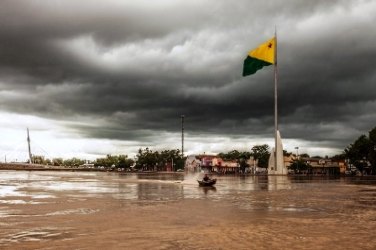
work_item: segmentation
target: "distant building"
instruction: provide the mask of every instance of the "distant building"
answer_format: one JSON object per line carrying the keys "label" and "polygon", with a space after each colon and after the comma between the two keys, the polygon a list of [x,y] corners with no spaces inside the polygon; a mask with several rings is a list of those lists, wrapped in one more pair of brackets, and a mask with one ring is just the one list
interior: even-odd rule
{"label": "distant building", "polygon": [[84,164],[79,166],[79,167],[86,168],[94,168],[95,164],[94,166],[94,163],[84,163]]}
{"label": "distant building", "polygon": [[187,157],[185,163],[185,171],[192,172],[200,172],[201,170],[201,163],[200,159],[198,159],[195,155],[191,155]]}
{"label": "distant building", "polygon": [[310,174],[317,175],[338,175],[341,173],[345,173],[346,168],[345,166],[345,162],[343,161],[332,161],[331,159],[321,158],[303,158],[304,161],[312,167],[308,170],[309,175]]}
{"label": "distant building", "polygon": [[203,170],[205,172],[213,172],[213,164],[212,160],[216,157],[212,155],[201,155],[197,157],[200,159],[201,159],[201,170]]}
{"label": "distant building", "polygon": [[239,164],[236,160],[230,161],[225,161],[222,159],[218,157],[214,158],[213,158],[212,162],[213,168],[212,167],[213,172],[220,173],[220,174],[239,173],[239,168],[240,168]]}
{"label": "distant building", "polygon": [[226,161],[219,157],[217,157],[213,155],[200,155],[194,156],[192,155],[187,157],[185,164],[185,170],[191,172],[198,172],[202,171],[210,173],[212,172],[221,173],[219,174],[239,173],[239,169],[240,167],[238,162],[236,161]]}
{"label": "distant building", "polygon": [[290,156],[285,156],[283,157],[284,161],[284,164],[286,168],[289,168],[294,160],[296,160],[296,156],[292,154],[288,155]]}

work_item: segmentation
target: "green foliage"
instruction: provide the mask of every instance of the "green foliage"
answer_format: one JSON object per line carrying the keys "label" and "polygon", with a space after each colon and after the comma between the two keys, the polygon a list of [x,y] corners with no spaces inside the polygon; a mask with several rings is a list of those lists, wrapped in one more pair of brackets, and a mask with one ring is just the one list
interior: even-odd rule
{"label": "green foliage", "polygon": [[269,146],[266,144],[262,144],[264,145],[257,145],[253,147],[252,148],[252,155],[256,161],[257,159],[258,161],[258,166],[263,168],[267,168],[268,166],[269,156],[270,158]]}
{"label": "green foliage", "polygon": [[356,139],[354,143],[350,144],[344,151],[344,154],[347,159],[349,159],[349,163],[355,166],[358,170],[362,172],[369,166],[371,166],[371,170],[374,175],[376,172],[376,127],[369,131],[368,138],[366,135],[362,135]]}
{"label": "green foliage", "polygon": [[369,131],[369,147],[368,160],[369,160],[372,167],[372,170],[375,175],[376,172],[376,127]]}
{"label": "green foliage", "polygon": [[61,158],[53,158],[52,160],[52,164],[55,166],[62,166],[63,164],[63,159]]}
{"label": "green foliage", "polygon": [[240,162],[241,159],[249,159],[252,154],[251,152],[240,152],[237,150],[233,150],[227,153],[219,153],[217,156],[221,158],[226,161],[236,160],[236,161]]}
{"label": "green foliage", "polygon": [[237,162],[239,162],[240,170],[243,174],[248,166],[249,168],[249,165],[246,160],[245,158],[239,158],[241,159]]}
{"label": "green foliage", "polygon": [[142,149],[140,148],[136,157],[137,161],[136,162],[136,168],[151,171],[158,170],[162,171],[165,170],[165,166],[169,163],[169,164],[173,163],[173,170],[184,169],[185,158],[183,158],[179,149],[173,150],[165,150],[160,152],[156,151],[153,151],[148,148]]}
{"label": "green foliage", "polygon": [[283,150],[283,156],[287,156],[288,157],[292,155],[292,152],[288,152],[285,150]]}
{"label": "green foliage", "polygon": [[32,155],[32,163],[37,164],[45,164],[45,160],[44,156],[36,155]]}
{"label": "green foliage", "polygon": [[129,159],[127,155],[119,155],[118,158],[118,166],[116,167],[125,168],[129,168],[134,164],[134,160],[133,159]]}
{"label": "green foliage", "polygon": [[334,161],[343,161],[347,158],[346,157],[345,153],[343,153],[341,154],[335,155],[331,157],[331,160]]}
{"label": "green foliage", "polygon": [[311,165],[307,164],[304,160],[300,159],[295,159],[289,167],[289,169],[294,170],[295,173],[300,173],[301,171],[305,171],[311,168]]}
{"label": "green foliage", "polygon": [[64,166],[77,167],[84,164],[85,162],[84,160],[74,157],[73,158],[64,160],[63,163]]}
{"label": "green foliage", "polygon": [[123,168],[128,169],[133,165],[134,161],[131,159],[129,159],[127,155],[112,155],[108,154],[105,158],[97,158],[93,165],[97,166],[95,167],[102,166],[108,169],[115,168]]}
{"label": "green foliage", "polygon": [[366,135],[361,135],[354,143],[349,145],[345,150],[346,157],[349,159],[351,164],[352,164],[359,169],[358,170],[362,172],[365,167],[367,166],[367,162],[368,156],[370,149],[370,142]]}
{"label": "green foliage", "polygon": [[[310,158],[310,155],[306,153],[302,153],[304,154],[299,154],[299,157],[304,158]],[[320,158],[321,158],[321,157],[320,156]]]}
{"label": "green foliage", "polygon": [[248,166],[247,161],[250,157],[253,154],[250,152],[240,152],[236,150],[233,150],[227,153],[219,153],[217,156],[226,161],[237,161],[239,164],[241,173],[242,171],[243,173]]}

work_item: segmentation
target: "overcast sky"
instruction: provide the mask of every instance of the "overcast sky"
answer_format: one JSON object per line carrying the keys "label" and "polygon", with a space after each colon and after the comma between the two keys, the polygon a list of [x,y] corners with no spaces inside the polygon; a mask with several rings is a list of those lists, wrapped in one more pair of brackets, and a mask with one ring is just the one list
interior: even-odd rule
{"label": "overcast sky", "polygon": [[44,154],[49,158],[74,156],[91,159],[108,154],[126,154],[133,156],[139,147],[156,150],[181,148],[181,115],[185,114],[185,154],[226,152],[233,149],[249,151],[252,146],[266,143],[272,146],[274,129],[274,79],[273,66],[267,67],[248,77],[242,77],[242,64],[249,51],[272,37],[277,25],[279,76],[279,127],[286,150],[295,152],[295,148],[312,155],[333,155],[340,152],[358,137],[376,127],[376,1],[370,0],[326,0],[304,1],[300,0],[248,1],[194,0],[190,1],[170,0],[147,1],[115,0],[100,1],[88,0],[1,0],[0,6],[0,160],[26,160],[26,127],[30,129],[33,154]]}

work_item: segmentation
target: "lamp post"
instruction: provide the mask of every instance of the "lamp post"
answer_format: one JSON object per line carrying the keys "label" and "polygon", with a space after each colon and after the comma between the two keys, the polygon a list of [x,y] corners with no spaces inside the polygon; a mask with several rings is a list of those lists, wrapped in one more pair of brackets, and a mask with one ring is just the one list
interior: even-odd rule
{"label": "lamp post", "polygon": [[299,162],[298,155],[299,157],[298,151],[299,147],[295,147],[296,151],[297,151],[296,158],[297,169],[299,172]]}

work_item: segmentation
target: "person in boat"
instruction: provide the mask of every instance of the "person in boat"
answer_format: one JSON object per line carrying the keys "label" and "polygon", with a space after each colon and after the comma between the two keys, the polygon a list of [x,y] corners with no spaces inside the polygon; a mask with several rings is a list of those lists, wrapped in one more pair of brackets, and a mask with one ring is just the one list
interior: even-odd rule
{"label": "person in boat", "polygon": [[211,180],[209,176],[207,175],[209,174],[205,174],[204,179],[203,177],[203,181],[207,182]]}

